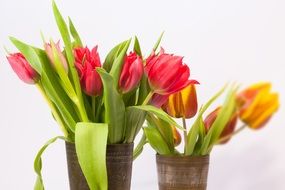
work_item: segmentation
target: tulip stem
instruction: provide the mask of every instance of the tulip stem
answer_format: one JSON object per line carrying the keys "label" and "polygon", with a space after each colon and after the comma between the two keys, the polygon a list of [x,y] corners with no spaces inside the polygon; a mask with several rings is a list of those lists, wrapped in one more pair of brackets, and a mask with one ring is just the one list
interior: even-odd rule
{"label": "tulip stem", "polygon": [[96,97],[94,96],[92,96],[92,112],[95,119],[96,111]]}
{"label": "tulip stem", "polygon": [[146,97],[143,103],[141,104],[143,105],[147,105],[152,97],[154,93],[152,90],[150,93],[149,91],[149,93]]}
{"label": "tulip stem", "polygon": [[218,142],[214,144],[220,144],[220,143],[229,139],[236,135],[245,129],[247,126],[248,125],[244,124],[232,133],[223,137],[217,141]]}
{"label": "tulip stem", "polygon": [[184,153],[186,156],[187,145],[188,147],[187,133],[187,126],[185,117],[183,117],[182,120],[183,124],[183,128],[186,130],[183,131],[184,137],[184,142],[185,144],[184,149]]}
{"label": "tulip stem", "polygon": [[68,132],[65,127],[66,127],[62,119],[62,118],[56,109],[54,104],[53,103],[48,97],[45,92],[40,82],[39,81],[36,85],[36,86],[39,90],[48,104],[50,108],[55,119],[59,125],[65,137],[68,137]]}

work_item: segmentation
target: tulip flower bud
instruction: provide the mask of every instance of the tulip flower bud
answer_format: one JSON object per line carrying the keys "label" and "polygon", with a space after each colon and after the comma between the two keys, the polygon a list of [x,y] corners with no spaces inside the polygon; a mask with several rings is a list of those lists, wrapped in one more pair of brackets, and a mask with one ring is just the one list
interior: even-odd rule
{"label": "tulip flower bud", "polygon": [[101,66],[100,58],[97,49],[99,47],[95,46],[91,52],[87,47],[83,48],[74,48],[75,65],[79,75],[80,79],[81,86],[84,92],[88,95],[93,96],[97,96],[102,94],[102,82],[99,74],[97,73],[96,68]]}
{"label": "tulip flower bud", "polygon": [[177,129],[176,128],[172,126],[172,129],[174,141],[174,145],[177,146],[181,143],[181,136]]}
{"label": "tulip flower bud", "polygon": [[49,43],[45,43],[44,47],[48,57],[52,64],[55,69],[56,60],[55,62],[56,57],[55,59],[54,48],[61,64],[66,72],[67,74],[68,72],[68,65],[65,57],[61,51],[60,46],[60,42],[58,41],[55,45],[53,42]]}
{"label": "tulip flower bud", "polygon": [[193,117],[196,115],[198,107],[195,85],[190,84],[187,87],[180,91],[169,96],[169,97],[166,103],[162,106],[163,110],[169,114],[171,116],[177,118],[186,118],[188,119]]}
{"label": "tulip flower bud", "polygon": [[[220,139],[229,135],[233,133],[235,129],[237,122],[237,118],[238,120],[237,114],[235,113],[228,122],[224,128],[224,129],[219,138]],[[204,121],[204,123],[206,131],[207,132],[209,131],[212,125],[216,119],[221,109],[221,107],[218,107],[212,112],[208,115]],[[231,139],[229,138],[226,139],[221,141],[220,144],[224,144],[228,142]]]}
{"label": "tulip flower bud", "polygon": [[36,84],[40,77],[38,73],[32,68],[30,64],[21,53],[15,53],[13,54],[9,54],[11,55],[7,56],[7,59],[12,68],[19,78],[24,82],[28,84]]}
{"label": "tulip flower bud", "polygon": [[177,92],[181,90],[190,84],[198,84],[197,80],[189,80],[190,72],[189,67],[182,62],[183,57],[173,55],[164,53],[162,48],[158,56],[153,53],[146,61],[145,71],[147,75],[150,86],[153,92],[159,94],[164,95],[168,95]]}
{"label": "tulip flower bud", "polygon": [[258,129],[264,126],[270,119],[273,114],[278,110],[279,106],[279,97],[277,93],[273,93],[269,91],[271,91],[271,84],[269,83],[260,83],[251,86],[239,93],[237,97],[237,100],[239,108],[239,116],[241,120],[251,128],[254,129]]}
{"label": "tulip flower bud", "polygon": [[138,86],[143,75],[143,63],[141,58],[134,52],[126,56],[122,70],[120,77],[119,84],[119,86],[122,92],[125,93],[132,91],[134,88]]}

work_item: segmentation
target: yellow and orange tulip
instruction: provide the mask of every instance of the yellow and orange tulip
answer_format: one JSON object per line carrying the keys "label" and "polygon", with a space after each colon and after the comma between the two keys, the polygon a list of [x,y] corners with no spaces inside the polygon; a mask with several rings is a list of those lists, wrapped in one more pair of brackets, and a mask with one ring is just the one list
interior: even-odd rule
{"label": "yellow and orange tulip", "polygon": [[258,129],[264,126],[269,120],[274,113],[278,110],[279,106],[279,97],[277,93],[272,93],[271,90],[271,84],[269,83],[259,83],[251,86],[244,90],[238,94],[237,99],[239,107],[239,116],[241,120],[251,128],[254,129]]}
{"label": "yellow and orange tulip", "polygon": [[170,95],[167,101],[162,107],[163,110],[167,112],[170,116],[177,118],[190,118],[194,117],[197,112],[198,105],[197,100],[197,96],[195,87],[196,86],[191,84],[187,86],[187,87],[180,91],[174,94]]}
{"label": "yellow and orange tulip", "polygon": [[177,146],[181,143],[181,136],[177,129],[175,129],[177,128],[172,126],[172,129],[174,141],[174,145]]}

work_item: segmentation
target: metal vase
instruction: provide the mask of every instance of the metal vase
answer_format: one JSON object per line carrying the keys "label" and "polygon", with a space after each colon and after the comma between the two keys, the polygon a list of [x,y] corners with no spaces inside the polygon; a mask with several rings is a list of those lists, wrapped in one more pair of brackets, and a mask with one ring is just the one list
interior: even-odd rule
{"label": "metal vase", "polygon": [[[106,160],[108,180],[108,190],[130,190],[131,184],[132,167],[133,157],[133,143],[129,144],[121,144],[107,145]],[[75,144],[66,142],[66,151],[68,171],[69,178],[70,190],[89,190],[89,188],[86,180],[80,167],[77,157],[75,148]]]}
{"label": "metal vase", "polygon": [[159,190],[207,190],[207,180],[209,165],[209,155],[203,156],[165,156],[156,154],[156,158],[158,177],[159,186]]}

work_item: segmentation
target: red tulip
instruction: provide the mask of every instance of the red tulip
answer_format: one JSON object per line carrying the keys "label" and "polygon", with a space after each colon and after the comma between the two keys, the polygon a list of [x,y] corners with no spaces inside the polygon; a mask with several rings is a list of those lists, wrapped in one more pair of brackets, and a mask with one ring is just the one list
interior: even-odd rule
{"label": "red tulip", "polygon": [[182,62],[183,58],[179,56],[175,56],[171,54],[166,54],[162,48],[159,55],[155,55],[153,51],[152,55],[146,60],[146,65],[145,69],[148,79],[150,86],[153,92],[158,94],[165,95],[171,94],[177,92],[181,90],[190,84],[198,84],[197,80],[189,80],[190,72],[189,67]]}
{"label": "red tulip", "polygon": [[137,87],[143,75],[143,63],[141,58],[134,52],[126,56],[123,67],[120,77],[119,84],[121,91],[124,93],[130,92],[132,90],[136,87]]}
{"label": "red tulip", "polygon": [[[67,74],[68,72],[68,65],[65,57],[62,52],[60,48],[60,41],[59,41],[55,44],[53,44],[55,49],[56,49],[57,54],[61,64],[62,64],[63,67]],[[52,44],[48,43],[45,43],[44,47],[49,59],[51,62],[53,66],[54,68],[56,63],[55,61],[55,58],[53,50]]]}
{"label": "red tulip", "polygon": [[12,54],[9,54],[11,55],[7,56],[8,61],[10,64],[12,68],[19,78],[24,82],[28,84],[36,84],[39,79],[39,74],[32,68],[30,64],[21,53],[16,53]]}
{"label": "red tulip", "polygon": [[90,51],[87,47],[83,48],[74,48],[75,65],[79,74],[81,86],[83,90],[87,95],[94,96],[101,95],[102,93],[102,82],[100,77],[96,70],[97,67],[101,67],[101,64],[99,55],[97,51],[97,46]]}
{"label": "red tulip", "polygon": [[[233,133],[235,129],[237,122],[238,117],[237,113],[235,113],[228,122],[225,127],[219,138],[220,139],[229,135]],[[212,112],[208,115],[204,121],[205,126],[206,130],[206,132],[208,132],[212,126],[212,125],[216,119],[221,109],[221,107],[218,107]],[[230,140],[230,138],[228,138],[226,139],[221,141],[220,144],[224,144]]]}

